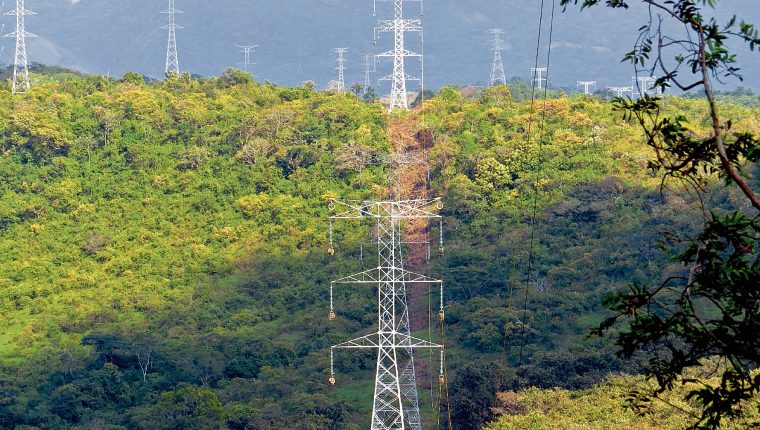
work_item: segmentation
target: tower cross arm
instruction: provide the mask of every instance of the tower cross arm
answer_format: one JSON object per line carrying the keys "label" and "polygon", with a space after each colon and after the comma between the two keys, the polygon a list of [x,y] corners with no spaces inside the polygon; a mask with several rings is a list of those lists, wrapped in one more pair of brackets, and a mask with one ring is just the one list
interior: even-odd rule
{"label": "tower cross arm", "polygon": [[[380,336],[387,337],[387,333],[382,333],[376,332],[335,345],[330,348],[335,349],[375,349],[380,347]],[[402,333],[397,332],[392,334],[391,339],[395,347],[403,348],[426,349],[438,349],[443,348],[443,346],[426,340]]]}

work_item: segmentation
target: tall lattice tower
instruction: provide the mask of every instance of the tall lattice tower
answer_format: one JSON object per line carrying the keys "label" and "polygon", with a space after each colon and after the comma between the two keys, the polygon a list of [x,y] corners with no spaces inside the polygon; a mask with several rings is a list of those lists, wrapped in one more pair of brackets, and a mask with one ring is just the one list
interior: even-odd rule
{"label": "tall lattice tower", "polygon": [[[330,288],[330,320],[336,319],[334,303],[334,287],[340,284],[376,285],[378,290],[378,330],[374,333],[333,346],[331,350],[330,383],[335,385],[334,354],[335,349],[377,350],[377,358],[371,424],[371,430],[422,429],[417,391],[413,350],[423,348],[440,350],[441,358],[439,379],[444,381],[443,346],[411,336],[407,298],[407,284],[435,284],[440,290],[440,318],[443,319],[443,285],[442,281],[404,269],[402,229],[402,223],[409,220],[430,219],[442,219],[435,211],[441,208],[440,199],[400,200],[400,184],[391,183],[396,197],[386,201],[348,201],[332,200],[328,206],[334,211],[338,206],[345,209],[330,218],[330,255],[334,254],[333,243],[333,220],[372,219],[376,225],[378,252],[378,267],[331,282]],[[393,154],[387,160],[394,164],[419,162],[407,154]],[[391,173],[392,182],[398,180],[399,175]]]}
{"label": "tall lattice tower", "polygon": [[489,85],[491,86],[502,85],[506,85],[506,77],[501,54],[503,50],[503,41],[501,37],[504,32],[502,29],[492,29],[488,31],[493,35],[493,46],[491,49],[494,53],[490,78]]}
{"label": "tall lattice tower", "polygon": [[[421,46],[423,40],[421,19],[404,19],[404,1],[418,1],[422,4],[422,0],[375,0],[375,11],[377,1],[393,1],[394,18],[390,20],[380,20],[374,34],[383,33],[392,33],[394,40],[393,49],[377,55],[377,57],[388,57],[393,59],[393,69],[392,74],[380,79],[391,81],[391,87],[389,109],[391,111],[399,109],[408,110],[407,80],[416,80],[420,82],[421,92],[424,72],[423,65],[423,53],[415,53],[405,48],[405,35],[409,32],[419,32]],[[407,74],[405,70],[405,61],[406,57],[417,57],[420,62],[420,77],[415,77]]]}
{"label": "tall lattice tower", "polygon": [[584,89],[584,95],[590,95],[592,91],[590,90],[593,88],[595,92],[597,83],[596,81],[577,81],[576,89],[577,89],[582,86]]}
{"label": "tall lattice tower", "polygon": [[548,68],[544,67],[538,68],[531,68],[532,81],[531,79],[532,84],[536,89],[540,90],[544,89],[545,84],[547,80],[545,76],[548,74]]}
{"label": "tall lattice tower", "polygon": [[345,54],[348,50],[348,48],[336,48],[335,51],[338,56],[337,60],[338,66],[335,68],[338,72],[338,77],[336,83],[336,90],[341,93],[346,91],[346,87],[345,83],[344,72],[346,70],[345,61]]}
{"label": "tall lattice tower", "polygon": [[181,14],[183,12],[175,8],[175,0],[169,0],[169,8],[161,13],[168,14],[169,18],[169,23],[161,28],[168,31],[168,39],[165,72],[167,76],[172,74],[179,77],[180,71],[176,37],[176,29],[182,29],[183,27],[176,24],[176,14]]}
{"label": "tall lattice tower", "polygon": [[639,96],[650,95],[653,93],[657,96],[661,95],[661,88],[654,85],[656,84],[657,78],[652,76],[646,76],[638,77],[634,76],[632,79],[633,83],[632,87],[638,89]]}
{"label": "tall lattice tower", "polygon": [[258,45],[236,45],[241,51],[244,55],[244,60],[241,64],[243,65],[245,72],[249,72],[249,66],[254,64],[252,60],[252,55],[255,51]]}
{"label": "tall lattice tower", "polygon": [[375,67],[375,63],[371,55],[367,54],[365,57],[365,61],[364,65],[365,69],[364,88],[364,93],[367,94],[371,86],[371,73],[376,71]]}
{"label": "tall lattice tower", "polygon": [[25,16],[36,14],[26,9],[24,0],[16,0],[16,9],[5,13],[7,15],[16,17],[16,31],[4,36],[16,38],[12,88],[12,94],[23,93],[31,87],[28,66],[28,59],[26,45],[26,37],[37,37],[33,34],[25,31]]}

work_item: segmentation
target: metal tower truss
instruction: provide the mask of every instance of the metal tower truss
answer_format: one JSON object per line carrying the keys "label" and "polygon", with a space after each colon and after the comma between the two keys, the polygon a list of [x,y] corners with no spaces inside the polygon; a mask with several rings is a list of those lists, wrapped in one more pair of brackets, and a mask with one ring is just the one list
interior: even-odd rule
{"label": "metal tower truss", "polygon": [[[383,57],[393,58],[393,70],[391,74],[379,79],[391,81],[391,88],[389,108],[390,112],[398,109],[408,110],[407,87],[406,82],[412,80],[420,81],[420,92],[424,87],[423,79],[424,69],[423,54],[413,52],[405,48],[405,35],[409,32],[419,32],[421,47],[423,43],[423,31],[421,19],[403,19],[403,5],[406,0],[375,0],[375,12],[377,1],[392,1],[394,5],[394,20],[380,20],[375,30],[375,41],[380,33],[393,33],[394,41],[393,49],[376,55],[376,57]],[[405,72],[405,61],[406,57],[417,57],[420,62],[420,77],[415,77]]]}
{"label": "metal tower truss", "polygon": [[594,90],[596,90],[597,81],[577,81],[576,89],[577,89],[581,86],[583,86],[585,95],[589,95],[591,94],[590,90],[593,86]]}
{"label": "metal tower truss", "polygon": [[493,46],[491,49],[494,53],[490,78],[489,86],[506,85],[506,76],[502,60],[501,52],[503,51],[503,41],[500,36],[505,32],[501,29],[492,29],[488,31],[493,35]]}
{"label": "metal tower truss", "polygon": [[534,87],[539,90],[543,90],[546,82],[547,84],[547,80],[545,77],[548,73],[548,68],[544,67],[538,68],[534,67],[530,69],[532,78],[531,82]]}
{"label": "metal tower truss", "polygon": [[[443,346],[411,335],[406,287],[408,283],[438,284],[440,291],[440,305],[443,312],[443,281],[403,269],[402,245],[402,221],[419,219],[442,219],[434,210],[441,208],[441,200],[437,199],[428,199],[385,201],[331,200],[329,207],[333,211],[339,207],[343,210],[330,218],[330,253],[333,254],[333,222],[337,220],[349,220],[372,219],[376,221],[378,254],[378,266],[331,282],[329,319],[336,319],[333,295],[334,286],[341,284],[365,284],[378,285],[378,328],[376,332],[335,345],[331,348],[330,383],[335,384],[334,361],[334,351],[341,349],[366,349],[377,350],[377,357],[371,430],[422,429],[417,391],[413,353],[415,349],[439,349],[443,356]],[[443,375],[443,357],[441,357],[441,375]]]}
{"label": "metal tower truss", "polygon": [[649,95],[653,92],[657,96],[661,95],[661,88],[655,86],[657,78],[652,76],[648,76],[638,77],[634,76],[632,79],[633,83],[633,88],[637,88],[640,96]]}
{"label": "metal tower truss", "polygon": [[367,95],[371,86],[371,74],[376,71],[376,64],[375,57],[371,55],[367,54],[365,57],[365,69],[364,90],[364,94]]}
{"label": "metal tower truss", "polygon": [[172,74],[176,76],[180,75],[179,61],[177,48],[176,35],[176,29],[182,29],[183,27],[176,24],[175,15],[183,13],[183,12],[175,8],[175,0],[169,0],[169,8],[161,13],[169,14],[169,21],[168,25],[162,27],[162,29],[168,30],[168,41],[167,48],[165,72],[167,76]]}
{"label": "metal tower truss", "polygon": [[620,97],[622,98],[625,94],[626,93],[630,93],[632,97],[634,91],[634,87],[607,87],[607,91],[608,90],[613,93],[616,97]]}
{"label": "metal tower truss", "polygon": [[16,31],[6,35],[3,37],[11,37],[16,39],[12,86],[12,93],[16,94],[23,93],[31,87],[28,66],[28,59],[26,45],[26,37],[37,37],[36,35],[25,31],[25,16],[37,14],[25,8],[25,0],[16,0],[16,8],[6,13],[5,15],[16,17]]}
{"label": "metal tower truss", "polygon": [[[241,64],[243,65],[245,72],[249,72],[249,66],[255,64],[252,60],[252,54],[255,53],[255,49],[259,46],[257,45],[236,45],[241,51],[244,55],[244,60]],[[250,74],[253,76],[253,73]]]}
{"label": "metal tower truss", "polygon": [[334,50],[338,56],[337,60],[338,66],[334,69],[338,71],[337,84],[336,90],[342,93],[346,91],[346,87],[345,83],[344,72],[346,70],[345,61],[345,54],[348,50],[348,48],[337,48]]}

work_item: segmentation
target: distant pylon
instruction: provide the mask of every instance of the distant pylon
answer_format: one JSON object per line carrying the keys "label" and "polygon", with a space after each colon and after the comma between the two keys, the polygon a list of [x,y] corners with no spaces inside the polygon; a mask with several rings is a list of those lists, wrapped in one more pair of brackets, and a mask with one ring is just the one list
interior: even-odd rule
{"label": "distant pylon", "polygon": [[16,17],[16,31],[4,36],[7,37],[14,37],[16,41],[14,64],[12,87],[12,94],[22,93],[31,87],[28,66],[28,60],[26,46],[26,37],[36,37],[36,35],[25,31],[25,16],[30,15],[34,15],[35,13],[25,9],[25,0],[16,0],[16,9],[5,13],[7,15]]}
{"label": "distant pylon", "polygon": [[178,76],[179,76],[180,72],[178,55],[176,37],[176,29],[180,29],[184,28],[176,24],[175,15],[183,13],[183,12],[175,8],[175,0],[169,0],[169,8],[165,11],[161,12],[169,15],[169,24],[161,28],[168,30],[168,39],[165,72],[168,75],[172,74]]}
{"label": "distant pylon", "polygon": [[492,29],[488,31],[493,35],[493,46],[491,49],[494,53],[489,85],[491,86],[502,85],[506,85],[506,77],[501,55],[501,51],[503,51],[503,41],[500,36],[505,32],[501,29]]}
{"label": "distant pylon", "polygon": [[365,95],[367,94],[371,86],[371,73],[376,72],[374,58],[371,61],[372,55],[365,55],[365,65],[364,63],[365,68],[364,91]]}
{"label": "distant pylon", "polygon": [[632,79],[633,83],[633,88],[638,88],[638,92],[640,96],[647,95],[651,94],[653,91],[656,96],[661,95],[661,91],[660,87],[656,87],[655,85],[657,78],[652,76],[648,76],[638,77],[634,76]]}
{"label": "distant pylon", "polygon": [[616,97],[620,97],[622,98],[625,94],[626,93],[630,93],[632,97],[634,91],[633,87],[607,87],[607,91],[608,90],[613,93]]}
{"label": "distant pylon", "polygon": [[531,72],[532,78],[531,82],[535,87],[536,89],[540,90],[544,88],[544,83],[548,80],[544,76],[549,70],[545,67],[541,68],[531,68]]}
{"label": "distant pylon", "polygon": [[244,54],[244,60],[241,64],[243,65],[245,72],[249,72],[249,66],[254,64],[251,57],[258,45],[236,45]]}
{"label": "distant pylon", "polygon": [[345,62],[345,54],[349,48],[336,48],[335,51],[338,55],[337,61],[338,65],[336,69],[338,72],[338,78],[336,82],[336,90],[341,93],[346,91],[345,78],[344,80]]}
{"label": "distant pylon", "polygon": [[[410,32],[419,32],[422,45],[423,38],[422,21],[418,19],[403,19],[403,2],[412,0],[375,0],[375,4],[379,1],[392,1],[394,5],[394,18],[390,20],[380,20],[374,34],[385,32],[394,33],[394,46],[392,50],[377,55],[377,57],[388,57],[393,58],[393,74],[380,79],[391,81],[391,88],[389,108],[390,112],[398,109],[408,110],[408,102],[406,80],[416,80],[420,82],[421,92],[423,88],[423,53],[415,53],[405,48],[405,33]],[[419,78],[409,75],[405,72],[405,57],[419,57],[421,69]]]}
{"label": "distant pylon", "polygon": [[590,88],[593,87],[595,91],[597,82],[595,81],[577,81],[576,89],[580,86],[584,86],[584,94],[586,95],[591,95]]}

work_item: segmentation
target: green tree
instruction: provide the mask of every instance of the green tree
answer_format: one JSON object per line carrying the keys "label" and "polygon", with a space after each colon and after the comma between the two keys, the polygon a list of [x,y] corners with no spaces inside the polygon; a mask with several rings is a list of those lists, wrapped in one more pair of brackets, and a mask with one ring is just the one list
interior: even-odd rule
{"label": "green tree", "polygon": [[[656,85],[663,89],[673,86],[685,91],[697,88],[703,90],[708,103],[711,131],[706,138],[695,137],[685,115],[670,116],[665,113],[661,98],[645,96],[636,101],[617,99],[615,103],[628,119],[639,123],[656,155],[649,167],[664,175],[664,180],[677,179],[700,194],[708,186],[711,176],[716,176],[743,194],[750,208],[722,214],[719,208],[710,208],[703,231],[697,237],[670,241],[681,249],[675,257],[686,269],[682,275],[671,276],[659,286],[633,285],[628,292],[612,295],[604,301],[617,314],[602,324],[596,332],[602,334],[622,318],[628,327],[618,334],[617,343],[623,356],[632,358],[638,351],[653,351],[647,371],[659,384],[654,396],[671,389],[688,369],[699,367],[713,355],[725,359],[719,384],[704,383],[688,392],[686,398],[698,400],[704,408],[694,419],[693,428],[717,428],[725,418],[743,414],[737,405],[760,392],[760,375],[751,373],[760,363],[760,339],[756,334],[760,326],[760,260],[757,246],[760,235],[760,197],[750,175],[751,169],[747,164],[760,162],[760,142],[753,134],[732,132],[732,121],[721,116],[712,86],[723,77],[740,77],[735,55],[727,45],[732,39],[744,42],[752,51],[760,42],[760,35],[753,25],[732,18],[722,23],[708,14],[721,3],[717,0],[641,0],[651,12],[634,49],[624,57],[651,74],[661,74]],[[580,3],[582,8],[603,4],[613,8],[628,8],[630,0],[561,0],[563,6]],[[663,22],[679,23],[680,32],[664,30]]]}

